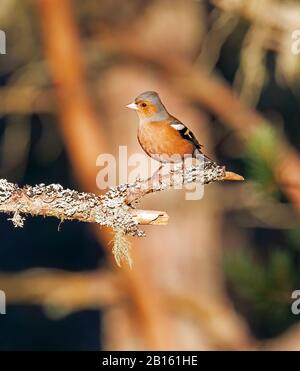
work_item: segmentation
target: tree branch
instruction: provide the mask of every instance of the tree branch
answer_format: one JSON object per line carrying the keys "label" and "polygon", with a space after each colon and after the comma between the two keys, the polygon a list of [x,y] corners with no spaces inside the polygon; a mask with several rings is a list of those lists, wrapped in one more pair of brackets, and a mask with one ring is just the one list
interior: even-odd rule
{"label": "tree branch", "polygon": [[[15,227],[23,227],[25,218],[21,215],[28,214],[34,216],[52,216],[62,220],[75,220],[109,226],[117,229],[122,227],[126,229],[126,233],[142,235],[134,231],[134,227],[139,224],[167,224],[168,218],[167,214],[162,211],[152,211],[133,209],[125,203],[124,192],[127,188],[126,185],[117,187],[116,190],[111,189],[105,196],[98,196],[92,193],[77,192],[76,190],[65,189],[59,184],[28,186],[22,188],[1,178],[0,183],[0,212],[9,213],[14,213],[11,219]],[[118,219],[123,215],[124,219]]]}
{"label": "tree branch", "polygon": [[58,184],[27,186],[22,188],[4,179],[0,179],[0,212],[9,213],[14,213],[11,219],[15,227],[23,227],[26,213],[33,216],[52,216],[62,220],[75,220],[93,223],[109,227],[127,234],[141,237],[145,235],[143,231],[139,229],[138,224],[165,225],[168,221],[168,214],[163,211],[156,211],[140,210],[133,208],[132,203],[138,201],[147,194],[176,187],[196,181],[202,184],[223,180],[242,180],[243,178],[234,173],[226,172],[224,168],[212,162],[203,167],[191,166],[185,169],[179,168],[162,175],[156,173],[151,179],[145,180],[137,179],[134,183],[121,185],[111,188],[103,195],[98,196],[92,193],[79,192],[64,188]]}

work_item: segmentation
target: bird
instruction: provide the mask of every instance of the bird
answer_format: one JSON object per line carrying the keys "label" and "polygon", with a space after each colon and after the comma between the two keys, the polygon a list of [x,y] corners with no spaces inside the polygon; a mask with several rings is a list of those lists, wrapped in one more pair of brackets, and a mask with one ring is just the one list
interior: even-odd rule
{"label": "bird", "polygon": [[174,163],[181,162],[187,157],[199,157],[206,162],[212,163],[213,161],[202,152],[202,146],[198,141],[190,129],[179,120],[170,114],[162,102],[157,92],[153,91],[146,91],[137,96],[133,102],[125,106],[136,111],[139,117],[138,140],[141,146],[148,156],[162,163]]}
{"label": "bird", "polygon": [[[200,159],[205,168],[213,167],[218,165],[202,152],[202,146],[189,128],[179,120],[170,114],[162,102],[157,92],[153,91],[147,91],[138,95],[133,102],[127,105],[127,108],[135,110],[139,118],[138,139],[141,146],[147,155],[161,163],[160,167],[155,173],[159,172],[165,163],[175,163],[182,162],[184,165],[184,160],[188,157]],[[223,180],[245,180],[242,176],[233,172],[226,171]]]}

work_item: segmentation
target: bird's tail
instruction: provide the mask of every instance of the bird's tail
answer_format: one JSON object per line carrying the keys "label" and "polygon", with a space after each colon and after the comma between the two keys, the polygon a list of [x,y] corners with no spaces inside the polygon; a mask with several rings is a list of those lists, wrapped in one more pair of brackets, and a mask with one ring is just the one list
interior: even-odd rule
{"label": "bird's tail", "polygon": [[200,148],[196,148],[194,153],[194,157],[197,158],[199,158],[204,161],[204,165],[214,163],[216,162],[214,161],[210,158],[204,154],[203,153]]}

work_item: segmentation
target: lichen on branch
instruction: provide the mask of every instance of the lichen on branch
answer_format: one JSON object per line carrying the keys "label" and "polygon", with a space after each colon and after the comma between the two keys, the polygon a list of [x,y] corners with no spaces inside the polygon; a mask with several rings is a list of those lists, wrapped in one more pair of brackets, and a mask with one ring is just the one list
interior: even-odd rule
{"label": "lichen on branch", "polygon": [[62,220],[76,220],[85,222],[96,223],[102,226],[111,227],[116,233],[113,250],[118,266],[123,259],[131,266],[131,260],[129,250],[129,246],[124,236],[129,235],[141,237],[146,235],[139,225],[152,224],[168,224],[168,215],[162,211],[138,210],[131,205],[141,200],[146,194],[160,191],[197,181],[202,184],[223,180],[242,180],[243,178],[236,174],[224,171],[226,169],[212,162],[207,164],[202,168],[198,166],[191,166],[185,169],[178,167],[164,175],[154,174],[152,178],[146,180],[138,179],[133,183],[123,184],[111,188],[104,194],[99,196],[92,193],[86,193],[64,188],[58,184],[47,185],[43,184],[21,187],[4,179],[0,179],[0,212],[12,214],[11,221],[15,227],[23,227],[26,215],[52,216]]}

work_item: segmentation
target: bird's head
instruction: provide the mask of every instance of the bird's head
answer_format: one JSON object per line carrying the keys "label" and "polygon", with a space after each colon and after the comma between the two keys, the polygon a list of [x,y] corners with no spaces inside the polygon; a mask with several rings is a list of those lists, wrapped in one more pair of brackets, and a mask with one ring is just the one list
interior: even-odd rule
{"label": "bird's head", "polygon": [[169,115],[161,101],[159,96],[156,92],[152,91],[148,91],[143,93],[136,97],[133,103],[127,105],[128,108],[136,110],[140,120],[147,121],[157,121],[161,120],[166,119]]}

